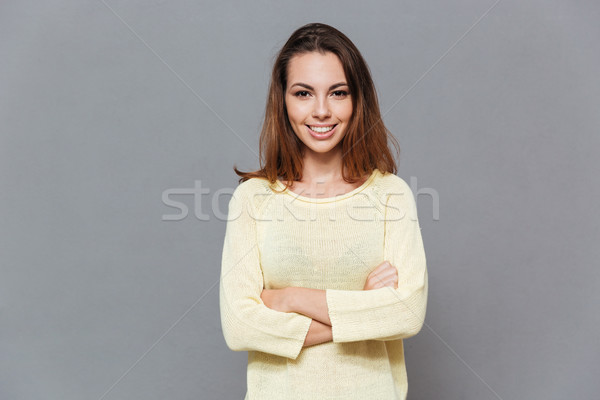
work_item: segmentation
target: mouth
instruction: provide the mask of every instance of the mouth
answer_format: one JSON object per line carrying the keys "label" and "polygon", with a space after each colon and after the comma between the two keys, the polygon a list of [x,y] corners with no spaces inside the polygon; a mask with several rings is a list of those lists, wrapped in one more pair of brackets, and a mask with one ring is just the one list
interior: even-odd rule
{"label": "mouth", "polygon": [[316,126],[306,125],[310,134],[314,137],[318,139],[325,139],[333,135],[337,126],[337,124],[331,124],[333,125],[321,126]]}

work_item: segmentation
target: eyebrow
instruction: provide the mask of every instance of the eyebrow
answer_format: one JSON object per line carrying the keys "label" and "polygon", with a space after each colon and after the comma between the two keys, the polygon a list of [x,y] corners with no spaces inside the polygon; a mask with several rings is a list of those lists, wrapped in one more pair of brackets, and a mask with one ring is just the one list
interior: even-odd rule
{"label": "eyebrow", "polygon": [[[295,86],[300,86],[310,90],[314,90],[315,89],[311,86],[307,84],[300,82],[298,82],[289,87],[291,88],[290,89]],[[338,87],[344,86],[348,86],[348,84],[344,82],[339,82],[335,84],[334,84],[329,87],[329,90],[332,90]]]}

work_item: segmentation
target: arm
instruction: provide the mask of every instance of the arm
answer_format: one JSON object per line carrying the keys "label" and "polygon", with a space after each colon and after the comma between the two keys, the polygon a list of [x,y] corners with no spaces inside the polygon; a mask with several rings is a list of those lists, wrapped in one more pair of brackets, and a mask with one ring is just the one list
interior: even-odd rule
{"label": "arm", "polygon": [[313,345],[332,341],[332,331],[331,326],[322,323],[316,320],[312,320],[304,345],[304,347],[312,346]]}
{"label": "arm", "polygon": [[261,298],[266,306],[274,310],[288,313],[293,312],[303,313],[307,316],[313,318],[307,335],[304,343],[304,347],[327,342],[332,340],[332,332],[330,324],[322,322],[312,316],[318,316],[329,321],[327,313],[327,307],[325,299],[325,291],[298,287],[287,287],[280,289],[264,289],[261,294]]}
{"label": "arm", "polygon": [[329,316],[329,312],[326,299],[326,291],[324,290],[300,287],[289,287],[287,295],[288,297],[290,311],[299,313],[318,321],[331,327],[331,321]]}
{"label": "arm", "polygon": [[332,327],[333,342],[349,342],[363,340],[391,340],[408,338],[418,333],[424,322],[427,301],[428,283],[425,254],[417,214],[416,204],[410,187],[401,179],[394,188],[395,192],[386,197],[384,258],[398,269],[398,288],[387,287],[371,290],[344,290],[326,289],[326,300]]}
{"label": "arm", "polygon": [[[283,289],[267,290],[263,290],[262,297],[268,307],[277,310],[287,312],[296,312],[310,317],[326,325],[331,326],[331,322],[328,309],[325,290],[314,289],[301,287],[288,287]],[[392,286],[397,288],[397,269],[385,261],[375,268],[368,276],[363,290],[371,290],[385,286]]]}
{"label": "arm", "polygon": [[254,350],[290,358],[296,359],[304,345],[312,320],[311,318],[297,313],[288,313],[272,310],[265,305],[261,298],[263,287],[263,279],[256,236],[256,225],[251,182],[245,180],[234,192],[229,204],[229,212],[223,248],[219,298],[222,329],[227,346],[233,351],[247,351]]}

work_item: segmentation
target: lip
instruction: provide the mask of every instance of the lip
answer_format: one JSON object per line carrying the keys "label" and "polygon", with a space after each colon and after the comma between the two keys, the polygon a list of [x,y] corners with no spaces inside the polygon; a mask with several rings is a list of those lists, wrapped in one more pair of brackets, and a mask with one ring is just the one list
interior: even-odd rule
{"label": "lip", "polygon": [[[308,131],[314,138],[322,140],[331,137],[336,131],[338,124],[334,124],[334,128],[327,132],[323,133],[316,132],[311,129],[310,129],[309,125],[305,125]],[[318,126],[316,127],[323,126],[330,126],[333,124],[321,125],[316,124],[312,126]]]}

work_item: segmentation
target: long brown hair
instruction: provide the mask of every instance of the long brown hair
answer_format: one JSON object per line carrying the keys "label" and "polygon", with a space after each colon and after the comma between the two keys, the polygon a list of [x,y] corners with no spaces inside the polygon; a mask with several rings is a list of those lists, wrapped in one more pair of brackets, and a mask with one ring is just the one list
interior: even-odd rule
{"label": "long brown hair", "polygon": [[352,183],[371,173],[376,168],[383,172],[396,173],[396,164],[388,146],[388,138],[399,156],[400,147],[397,141],[384,125],[381,116],[375,87],[368,66],[357,48],[343,33],[328,25],[320,23],[311,23],[301,27],[294,32],[277,55],[272,71],[259,146],[261,169],[251,172],[243,172],[234,167],[235,173],[240,176],[239,183],[254,177],[265,178],[271,183],[280,177],[287,182],[302,180],[302,143],[294,132],[288,119],[285,101],[285,92],[287,85],[288,64],[293,56],[314,51],[324,54],[329,51],[337,56],[343,66],[352,99],[353,113],[345,134],[342,139],[343,165],[342,172],[344,180]]}

